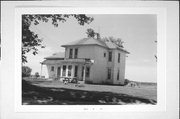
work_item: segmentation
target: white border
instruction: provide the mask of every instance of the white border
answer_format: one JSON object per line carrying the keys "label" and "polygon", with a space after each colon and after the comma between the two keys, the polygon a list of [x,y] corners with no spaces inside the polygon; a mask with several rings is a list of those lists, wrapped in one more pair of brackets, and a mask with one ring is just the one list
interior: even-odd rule
{"label": "white border", "polygon": [[[132,112],[130,111],[137,112],[162,111],[166,111],[166,59],[166,8],[144,7],[137,8],[133,7],[126,7],[122,8],[114,7],[98,7],[100,8],[94,7],[87,7],[89,8],[77,7],[74,8],[70,7],[34,7],[24,8],[20,7],[15,9],[15,80],[15,111],[18,112]],[[36,13],[41,14],[81,14],[135,14],[156,14],[157,16],[157,39],[158,43],[157,50],[158,59],[157,72],[158,70],[157,77],[158,88],[157,91],[157,105],[104,105],[100,106],[96,105],[73,105],[75,106],[69,105],[47,105],[21,105],[22,100],[21,79],[21,24],[21,15],[24,14],[38,14]]]}

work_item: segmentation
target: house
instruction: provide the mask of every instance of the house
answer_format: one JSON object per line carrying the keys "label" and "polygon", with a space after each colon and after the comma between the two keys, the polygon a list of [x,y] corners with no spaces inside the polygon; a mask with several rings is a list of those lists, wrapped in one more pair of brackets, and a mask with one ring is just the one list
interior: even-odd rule
{"label": "house", "polygon": [[42,64],[47,66],[49,78],[54,78],[59,79],[62,77],[69,77],[73,78],[74,77],[86,83],[90,83],[101,84],[105,83],[112,84],[124,84],[125,71],[125,67],[126,55],[130,52],[127,52],[124,48],[119,46],[115,43],[107,40],[91,38],[84,38],[61,46],[65,48],[65,52],[64,54],[60,53],[56,53],[49,57],[46,57]]}

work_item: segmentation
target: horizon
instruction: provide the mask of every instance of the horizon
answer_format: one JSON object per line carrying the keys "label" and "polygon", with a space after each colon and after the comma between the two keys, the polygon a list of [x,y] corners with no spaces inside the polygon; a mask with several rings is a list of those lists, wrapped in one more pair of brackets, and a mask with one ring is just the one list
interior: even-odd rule
{"label": "horizon", "polygon": [[[91,27],[96,32],[100,33],[100,37],[108,37],[112,36],[116,38],[121,38],[125,42],[123,45],[126,50],[130,52],[126,58],[125,78],[133,81],[148,82],[157,82],[157,64],[156,60],[154,56],[156,53],[157,47],[155,41],[157,41],[157,15],[141,14],[125,14],[121,15],[86,15],[91,16],[95,19],[88,25],[80,26],[75,19],[70,18],[64,23],[59,23],[59,27],[54,27],[50,22],[46,23],[41,23],[38,25],[31,25],[31,30],[38,34],[39,38],[43,38],[43,43],[46,47],[42,49],[39,49],[39,53],[35,56],[30,53],[26,54],[28,63],[24,64],[32,69],[32,75],[36,72],[40,72],[41,67],[40,62],[42,62],[44,58],[53,54],[57,52],[63,52],[66,50],[60,46],[76,40],[81,39],[86,37],[86,30]],[[47,70],[45,66],[43,66],[43,71],[42,75],[47,76]]]}

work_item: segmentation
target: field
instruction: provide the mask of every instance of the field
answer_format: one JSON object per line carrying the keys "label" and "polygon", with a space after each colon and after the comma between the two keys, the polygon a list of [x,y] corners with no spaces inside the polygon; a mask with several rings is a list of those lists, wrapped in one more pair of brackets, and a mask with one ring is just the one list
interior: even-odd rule
{"label": "field", "polygon": [[108,85],[101,85],[85,84],[81,84],[79,85],[71,83],[67,84],[63,84],[62,82],[56,81],[27,81],[23,80],[22,85],[22,104],[25,105],[125,105],[130,104],[128,105],[141,104],[153,104],[153,105],[157,103],[157,87],[155,84],[141,83],[139,87],[116,86]]}

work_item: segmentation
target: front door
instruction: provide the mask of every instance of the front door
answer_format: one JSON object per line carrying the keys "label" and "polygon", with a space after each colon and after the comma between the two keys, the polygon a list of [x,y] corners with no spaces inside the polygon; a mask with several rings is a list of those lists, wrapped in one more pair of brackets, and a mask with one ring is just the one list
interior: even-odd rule
{"label": "front door", "polygon": [[82,66],[81,73],[81,80],[83,80],[84,74],[84,66]]}
{"label": "front door", "polygon": [[78,73],[78,67],[79,66],[75,65],[74,77],[76,77],[77,79]]}
{"label": "front door", "polygon": [[57,77],[60,77],[61,69],[61,67],[58,67],[57,72]]}

